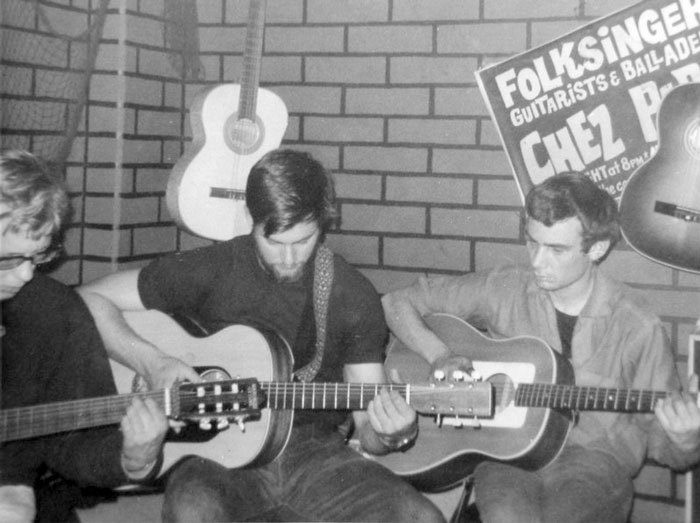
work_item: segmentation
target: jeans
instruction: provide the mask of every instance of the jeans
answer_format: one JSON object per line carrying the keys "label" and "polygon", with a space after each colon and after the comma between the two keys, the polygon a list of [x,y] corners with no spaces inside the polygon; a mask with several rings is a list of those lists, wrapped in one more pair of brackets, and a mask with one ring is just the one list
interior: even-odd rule
{"label": "jeans", "polygon": [[602,452],[589,450],[575,445],[567,445],[556,459],[546,467],[537,471],[526,471],[506,464],[494,462],[483,462],[474,470],[474,499],[483,523],[510,523],[514,521],[521,523],[621,523],[627,521],[632,506],[633,488],[632,480],[623,468],[610,456]]}
{"label": "jeans", "polygon": [[300,521],[445,522],[442,514],[428,499],[403,480],[381,465],[365,458],[347,446],[340,434],[324,432],[320,434],[311,425],[293,429],[292,437],[282,455],[271,463],[252,469],[228,469],[214,462],[200,458],[190,458],[174,468],[167,484],[163,508],[163,520],[168,522],[223,521]]}

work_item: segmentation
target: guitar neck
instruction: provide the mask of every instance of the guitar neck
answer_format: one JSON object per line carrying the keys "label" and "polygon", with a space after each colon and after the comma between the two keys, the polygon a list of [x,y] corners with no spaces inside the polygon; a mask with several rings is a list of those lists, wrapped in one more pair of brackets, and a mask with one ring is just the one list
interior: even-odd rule
{"label": "guitar neck", "polygon": [[266,0],[251,0],[249,8],[249,14],[246,37],[239,105],[239,119],[255,121],[258,89],[263,45],[266,4]]}
{"label": "guitar neck", "polygon": [[382,387],[399,392],[410,405],[411,401],[410,394],[412,386],[407,384],[365,383],[361,384],[355,383],[287,382],[261,382],[260,386],[267,396],[267,407],[276,410],[296,409],[307,410],[364,410],[372,399],[378,394]]}
{"label": "guitar neck", "polygon": [[627,389],[591,387],[568,385],[535,383],[518,385],[515,395],[515,402],[517,406],[554,408],[580,410],[628,412],[653,412],[657,400],[667,397],[668,393],[663,391],[654,391]]}
{"label": "guitar neck", "polygon": [[132,400],[136,396],[143,398],[150,397],[163,408],[169,403],[165,401],[167,391],[145,393],[121,395],[52,403],[34,406],[14,408],[0,411],[0,442],[5,442],[43,436],[63,432],[113,424],[120,422]]}

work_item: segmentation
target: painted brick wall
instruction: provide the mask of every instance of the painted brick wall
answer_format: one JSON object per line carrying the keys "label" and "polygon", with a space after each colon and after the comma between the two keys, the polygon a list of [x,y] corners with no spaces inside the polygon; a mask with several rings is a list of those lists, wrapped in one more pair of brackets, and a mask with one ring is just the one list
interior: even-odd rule
{"label": "painted brick wall", "polygon": [[[623,0],[372,0],[269,0],[261,86],[282,96],[291,117],[283,145],[311,151],[334,172],[343,218],[340,228],[331,232],[328,243],[366,274],[381,293],[410,283],[421,273],[453,274],[484,268],[506,261],[526,261],[520,226],[520,198],[507,161],[473,76],[478,68],[544,42],[631,3]],[[165,189],[171,168],[192,140],[187,111],[195,94],[204,87],[239,80],[248,0],[196,0],[203,76],[199,82],[182,82],[169,60],[163,37],[163,0],[112,0],[83,123],[67,173],[76,206],[76,223],[68,237],[68,262],[54,275],[69,283],[81,283],[118,269],[139,266],[161,253],[210,243],[177,230],[165,206]],[[700,277],[652,263],[622,244],[604,265],[607,271],[646,295],[664,321],[677,352],[681,372],[685,373],[688,336],[700,314]],[[649,464],[638,477],[634,521],[682,520],[683,477]],[[76,10],[95,1],[55,1],[58,20],[68,24]],[[31,143],[15,128],[14,143]]]}

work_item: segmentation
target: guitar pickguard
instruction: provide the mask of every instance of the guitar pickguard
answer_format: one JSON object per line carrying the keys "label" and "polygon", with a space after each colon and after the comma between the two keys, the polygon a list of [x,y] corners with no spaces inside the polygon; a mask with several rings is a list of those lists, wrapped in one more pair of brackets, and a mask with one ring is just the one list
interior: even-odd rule
{"label": "guitar pickguard", "polygon": [[497,363],[490,361],[473,360],[472,363],[475,370],[482,376],[484,380],[490,382],[494,385],[495,397],[494,401],[495,411],[493,419],[485,418],[478,420],[483,427],[494,427],[515,429],[524,426],[528,409],[514,405],[514,396],[515,388],[521,383],[532,383],[535,378],[535,368],[533,364],[526,362]]}

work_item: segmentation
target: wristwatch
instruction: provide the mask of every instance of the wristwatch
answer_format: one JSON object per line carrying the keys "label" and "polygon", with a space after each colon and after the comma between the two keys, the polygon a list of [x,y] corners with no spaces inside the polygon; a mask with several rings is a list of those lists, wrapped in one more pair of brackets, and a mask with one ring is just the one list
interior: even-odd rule
{"label": "wristwatch", "polygon": [[413,446],[418,434],[418,424],[416,424],[414,429],[407,435],[399,439],[385,437],[379,436],[380,441],[385,447],[391,451],[397,451],[404,452]]}

